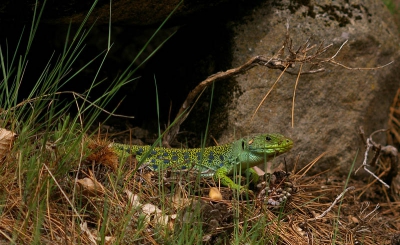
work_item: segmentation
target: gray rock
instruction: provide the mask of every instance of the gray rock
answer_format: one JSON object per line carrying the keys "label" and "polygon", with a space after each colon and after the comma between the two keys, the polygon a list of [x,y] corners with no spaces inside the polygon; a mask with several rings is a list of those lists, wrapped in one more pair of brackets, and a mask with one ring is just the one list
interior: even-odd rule
{"label": "gray rock", "polygon": [[[328,152],[313,169],[314,172],[338,167],[342,173],[347,173],[359,149],[359,157],[364,149],[358,133],[358,127],[363,126],[367,134],[387,126],[389,107],[399,85],[399,35],[390,14],[381,1],[377,0],[363,1],[329,1],[318,0],[306,2],[278,1],[273,3],[267,2],[257,7],[250,15],[245,17],[241,24],[235,26],[233,67],[241,65],[251,57],[257,55],[272,56],[282,47],[286,31],[285,22],[289,19],[290,31],[295,50],[310,37],[310,44],[317,44],[324,41],[326,45],[332,42],[333,46],[323,57],[330,57],[336,52],[345,40],[349,40],[335,59],[342,64],[351,67],[376,67],[395,61],[392,65],[382,69],[370,70],[348,70],[342,67],[324,63],[326,71],[322,73],[302,75],[297,86],[294,106],[294,128],[291,127],[291,111],[296,76],[285,74],[262,105],[252,121],[251,117],[260,102],[280,74],[281,70],[269,70],[263,67],[257,67],[236,78],[240,88],[233,102],[229,105],[228,126],[219,142],[221,143],[253,133],[270,132],[279,132],[293,138],[295,144],[291,152],[275,160],[275,164],[285,157],[289,166],[293,166],[297,156],[300,155],[299,163],[302,167],[327,150]],[[380,143],[384,143],[382,134]],[[294,69],[298,69],[299,63]]]}

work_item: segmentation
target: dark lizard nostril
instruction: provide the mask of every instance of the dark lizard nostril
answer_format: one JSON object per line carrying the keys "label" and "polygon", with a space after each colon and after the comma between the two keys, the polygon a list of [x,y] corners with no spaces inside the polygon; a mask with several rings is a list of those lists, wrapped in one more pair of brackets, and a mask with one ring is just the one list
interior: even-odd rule
{"label": "dark lizard nostril", "polygon": [[271,141],[271,137],[270,136],[266,136],[266,141]]}

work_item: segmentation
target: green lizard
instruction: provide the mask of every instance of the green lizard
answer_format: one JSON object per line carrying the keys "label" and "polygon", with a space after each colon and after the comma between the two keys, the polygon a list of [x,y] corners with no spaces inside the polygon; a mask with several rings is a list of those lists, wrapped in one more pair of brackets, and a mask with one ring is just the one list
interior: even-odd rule
{"label": "green lizard", "polygon": [[140,162],[146,162],[148,167],[153,170],[164,168],[170,168],[178,170],[193,169],[201,173],[202,177],[209,177],[213,176],[216,181],[220,180],[221,184],[242,191],[247,189],[237,184],[227,176],[235,173],[239,173],[239,169],[246,171],[250,171],[253,181],[258,181],[258,175],[250,168],[265,162],[267,158],[276,156],[291,150],[294,141],[279,134],[260,134],[260,135],[245,137],[231,143],[222,145],[203,148],[183,149],[157,147],[145,146],[129,145],[114,143],[111,146],[118,155],[131,154],[136,155],[136,159]]}

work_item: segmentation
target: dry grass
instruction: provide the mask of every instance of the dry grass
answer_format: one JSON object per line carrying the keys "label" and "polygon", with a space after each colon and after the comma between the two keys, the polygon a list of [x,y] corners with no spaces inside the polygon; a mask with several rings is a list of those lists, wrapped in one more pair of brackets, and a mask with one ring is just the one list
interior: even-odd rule
{"label": "dry grass", "polygon": [[[45,134],[41,134],[29,141],[17,140],[13,148],[14,134],[3,130],[0,139],[0,155],[1,163],[0,186],[1,190],[0,243],[31,244],[188,244],[381,244],[398,244],[400,225],[399,176],[394,176],[390,190],[371,177],[368,183],[356,179],[330,175],[326,172],[313,176],[306,176],[307,171],[314,166],[323,155],[318,157],[303,169],[290,174],[279,170],[267,176],[267,180],[252,187],[253,193],[247,196],[238,194],[227,188],[221,188],[211,179],[200,179],[196,173],[166,169],[162,172],[152,172],[139,167],[133,155],[121,160],[109,147],[109,142],[105,140],[84,138],[75,148],[75,152],[68,151],[70,145],[48,140],[43,148],[40,143]],[[400,89],[389,112],[390,124],[389,143],[399,146],[398,134],[400,117]],[[375,174],[384,179],[393,166],[393,158],[380,154]],[[53,134],[62,136],[69,141],[83,137],[65,137],[65,130]],[[64,130],[69,128],[64,124]]]}
{"label": "dry grass", "polygon": [[[57,175],[57,162],[61,149],[46,149],[42,153],[47,161],[40,167],[38,176],[30,181],[32,188],[29,193],[22,187],[27,180],[27,173],[20,173],[18,151],[14,151],[2,164],[1,186],[4,199],[0,221],[1,239],[5,242],[13,241],[19,244],[28,244],[36,242],[54,244],[92,244],[102,239],[107,244],[171,244],[184,234],[195,243],[216,244],[244,243],[258,241],[264,244],[356,244],[357,240],[365,244],[389,244],[394,233],[400,229],[399,202],[390,202],[390,194],[377,182],[365,191],[366,183],[350,179],[349,186],[354,186],[355,190],[347,193],[324,217],[316,218],[330,207],[339,194],[344,190],[346,180],[323,173],[317,176],[306,177],[303,171],[289,175],[282,171],[276,172],[270,176],[269,192],[264,183],[260,183],[255,189],[254,194],[247,199],[237,195],[227,188],[221,188],[222,200],[218,201],[212,200],[209,196],[210,187],[216,185],[211,179],[199,180],[195,174],[188,172],[175,172],[169,169],[162,173],[150,172],[145,170],[135,171],[137,162],[132,158],[124,159],[119,168],[115,168],[116,155],[107,147],[107,142],[96,141],[89,144],[92,153],[81,163],[71,162],[66,175]],[[289,193],[287,201],[274,206],[270,204],[278,201],[283,191]],[[60,187],[53,184],[51,172]],[[374,207],[379,203],[380,207],[378,211]]]}

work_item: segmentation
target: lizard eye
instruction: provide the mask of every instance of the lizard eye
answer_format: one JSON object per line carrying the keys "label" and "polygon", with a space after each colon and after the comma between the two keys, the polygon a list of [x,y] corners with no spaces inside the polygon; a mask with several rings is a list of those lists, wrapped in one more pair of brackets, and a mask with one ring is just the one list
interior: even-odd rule
{"label": "lizard eye", "polygon": [[271,137],[270,136],[266,136],[266,141],[271,141]]}

